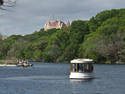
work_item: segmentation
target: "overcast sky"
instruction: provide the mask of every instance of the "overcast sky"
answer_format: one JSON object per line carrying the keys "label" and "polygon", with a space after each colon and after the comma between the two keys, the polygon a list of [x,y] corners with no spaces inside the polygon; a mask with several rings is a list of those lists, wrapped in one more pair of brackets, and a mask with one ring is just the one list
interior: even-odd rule
{"label": "overcast sky", "polygon": [[7,8],[7,11],[4,11],[0,10],[0,33],[4,34],[5,35],[20,34],[25,35],[23,34],[28,34],[32,33],[37,30],[44,27],[44,23],[45,24],[47,20],[52,19],[53,17],[56,19],[60,19],[65,21],[70,20],[70,21],[79,19],[84,20],[91,18],[91,17],[96,15],[99,12],[104,10],[111,9],[115,8],[116,9],[125,7],[125,0],[17,0],[17,2],[16,6],[11,8]]}

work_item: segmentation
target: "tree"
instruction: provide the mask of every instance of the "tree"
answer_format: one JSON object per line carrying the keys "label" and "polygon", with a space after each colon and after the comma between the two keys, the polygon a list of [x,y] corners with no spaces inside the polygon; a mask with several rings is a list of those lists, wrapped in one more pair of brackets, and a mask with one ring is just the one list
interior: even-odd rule
{"label": "tree", "polygon": [[120,61],[121,63],[121,57],[119,56],[122,56],[123,58],[124,54],[123,52],[125,48],[124,45],[125,47],[125,29],[124,24],[125,26],[125,21],[124,17],[114,17],[109,19],[104,22],[103,23],[96,31],[96,32],[91,33],[87,36],[80,49],[80,51],[82,55],[82,56],[92,58],[97,60],[101,60],[101,62],[105,61],[109,63],[115,63]]}
{"label": "tree", "polygon": [[62,56],[66,47],[69,45],[69,32],[67,31],[68,32],[61,30],[57,30],[57,32],[56,32],[52,35],[51,36],[47,46],[44,53],[45,59],[48,61],[58,62],[63,61],[61,60],[65,58],[62,58]]}
{"label": "tree", "polygon": [[71,25],[71,30],[69,31],[74,32],[82,32],[84,34],[88,34],[89,32],[88,21],[76,20],[78,21],[73,21]]}
{"label": "tree", "polygon": [[0,0],[0,5],[3,5],[4,1],[2,0]]}
{"label": "tree", "polygon": [[2,10],[6,10],[6,7],[11,7],[15,6],[16,2],[16,0],[15,1],[13,0],[0,0],[0,9]]}
{"label": "tree", "polygon": [[17,35],[13,35],[4,40],[3,41],[0,37],[0,59],[4,59],[8,56],[9,57],[13,57],[25,59],[29,59],[34,61],[57,62],[65,62],[75,58],[91,58],[95,60],[100,63],[104,62],[105,63],[114,63],[125,62],[125,9],[117,9],[119,10],[114,10],[104,11],[100,13],[99,13],[94,17],[93,17],[88,21],[83,21],[81,20],[75,21],[74,20],[69,28],[57,29],[52,29],[45,31],[42,29],[31,34],[23,36]]}

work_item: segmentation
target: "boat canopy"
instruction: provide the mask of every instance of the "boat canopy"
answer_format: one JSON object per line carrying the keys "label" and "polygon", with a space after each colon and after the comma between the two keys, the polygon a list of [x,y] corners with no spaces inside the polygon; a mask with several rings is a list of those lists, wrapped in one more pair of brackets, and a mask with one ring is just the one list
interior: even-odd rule
{"label": "boat canopy", "polygon": [[91,59],[73,59],[73,61],[72,59],[70,63],[93,63],[93,60]]}

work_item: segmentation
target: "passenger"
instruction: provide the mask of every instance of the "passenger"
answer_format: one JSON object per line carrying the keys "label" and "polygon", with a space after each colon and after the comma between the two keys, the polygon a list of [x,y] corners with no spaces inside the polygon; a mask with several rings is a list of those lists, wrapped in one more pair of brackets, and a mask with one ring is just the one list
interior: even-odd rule
{"label": "passenger", "polygon": [[27,67],[31,64],[28,63],[28,60],[24,60],[24,66]]}
{"label": "passenger", "polygon": [[76,64],[73,64],[73,72],[77,71],[76,70]]}
{"label": "passenger", "polygon": [[23,63],[20,59],[19,62],[20,65],[23,64]]}
{"label": "passenger", "polygon": [[82,64],[79,64],[79,72],[82,72],[83,70]]}
{"label": "passenger", "polygon": [[24,59],[23,65],[24,63],[24,66],[28,64],[27,63]]}
{"label": "passenger", "polygon": [[29,64],[28,60],[26,60],[27,64]]}

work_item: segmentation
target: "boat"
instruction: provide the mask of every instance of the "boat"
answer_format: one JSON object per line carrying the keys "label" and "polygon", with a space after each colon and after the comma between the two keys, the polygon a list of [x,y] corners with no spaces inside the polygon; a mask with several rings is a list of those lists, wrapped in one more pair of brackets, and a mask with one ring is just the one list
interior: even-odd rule
{"label": "boat", "polygon": [[23,61],[19,60],[17,65],[15,66],[20,67],[32,67],[34,65],[32,64],[31,64],[27,61],[25,61],[21,60]]}
{"label": "boat", "polygon": [[69,78],[72,79],[81,79],[79,80],[86,79],[90,79],[94,78],[93,69],[93,60],[91,59],[74,59],[70,61],[70,73]]}
{"label": "boat", "polygon": [[32,64],[18,64],[15,66],[20,67],[32,67],[34,65]]}

